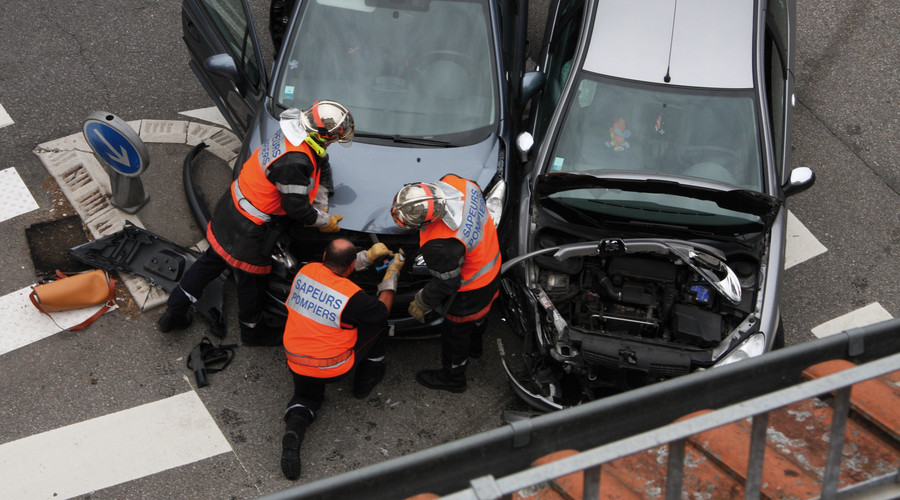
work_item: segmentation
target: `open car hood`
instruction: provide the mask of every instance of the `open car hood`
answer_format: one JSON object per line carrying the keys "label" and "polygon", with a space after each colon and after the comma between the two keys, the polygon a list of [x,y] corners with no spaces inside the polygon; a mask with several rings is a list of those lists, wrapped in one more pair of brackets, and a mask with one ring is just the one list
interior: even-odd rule
{"label": "open car hood", "polygon": [[740,303],[742,294],[740,283],[735,273],[724,261],[724,256],[716,249],[707,245],[677,240],[652,238],[628,239],[609,238],[604,240],[581,242],[540,249],[514,258],[504,263],[501,268],[501,274],[522,261],[539,255],[550,254],[559,261],[572,257],[585,256],[604,256],[649,253],[674,256],[679,258],[705,279],[720,293],[733,304]]}
{"label": "open car hood", "polygon": [[535,191],[537,197],[544,198],[554,193],[568,190],[594,187],[599,188],[618,189],[626,191],[678,195],[713,202],[725,209],[752,214],[762,218],[767,226],[771,225],[781,205],[781,200],[760,192],[736,188],[730,185],[707,180],[655,173],[614,170],[597,170],[585,172],[552,172],[541,174],[537,180]]}

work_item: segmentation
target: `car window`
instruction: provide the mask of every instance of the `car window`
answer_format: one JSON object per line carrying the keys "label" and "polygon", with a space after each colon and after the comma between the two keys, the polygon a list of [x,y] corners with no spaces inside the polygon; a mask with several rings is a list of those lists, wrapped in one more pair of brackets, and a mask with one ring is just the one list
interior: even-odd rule
{"label": "car window", "polygon": [[353,113],[358,139],[367,134],[429,138],[438,137],[456,144],[474,143],[482,140],[498,127],[498,90],[488,0],[453,1],[447,0],[313,0],[304,3],[296,31],[288,43],[280,79],[274,86],[276,103],[284,107],[305,107],[319,99],[333,99],[347,106]]}
{"label": "car window", "polygon": [[577,83],[576,90],[569,102],[546,169],[550,171],[578,171],[611,170],[642,171],[699,178],[761,192],[763,170],[760,158],[760,143],[754,94],[751,90],[723,91],[677,89],[666,86],[626,82],[586,73]]}
{"label": "car window", "polygon": [[247,18],[244,12],[241,0],[200,0],[203,6],[234,57],[239,70],[244,78],[248,80],[256,88],[260,82],[260,65],[255,53]]}
{"label": "car window", "polygon": [[537,140],[541,140],[544,134],[559,100],[563,87],[570,72],[583,21],[584,2],[579,0],[563,3],[559,14],[559,19],[548,46],[546,65],[544,69],[547,79],[545,88],[540,97],[534,136]]}
{"label": "car window", "polygon": [[784,0],[772,0],[767,3],[767,18],[764,43],[764,89],[766,96],[766,101],[772,134],[776,168],[778,172],[783,172],[784,166],[785,126],[785,117],[787,101],[787,64],[785,60],[785,44],[788,39],[787,10]]}

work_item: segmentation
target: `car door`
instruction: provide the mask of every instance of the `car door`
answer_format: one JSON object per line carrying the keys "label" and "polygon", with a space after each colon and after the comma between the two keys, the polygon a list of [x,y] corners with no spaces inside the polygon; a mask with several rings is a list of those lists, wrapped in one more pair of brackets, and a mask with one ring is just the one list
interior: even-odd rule
{"label": "car door", "polygon": [[790,174],[791,129],[794,100],[794,77],[791,69],[794,31],[794,3],[790,0],[768,0],[766,4],[766,15],[764,43],[764,86],[772,135],[775,158],[776,172],[781,184],[787,183]]}
{"label": "car door", "polygon": [[535,141],[541,142],[561,96],[563,88],[569,75],[583,27],[585,0],[555,0],[551,6],[544,37],[544,45],[541,52],[539,70],[546,74],[546,83],[538,99],[532,103],[534,113],[531,117],[531,127]]}
{"label": "car door", "polygon": [[258,38],[252,20],[247,0],[183,0],[182,7],[183,39],[190,55],[189,66],[237,135],[243,137],[266,92],[267,86],[267,77]]}

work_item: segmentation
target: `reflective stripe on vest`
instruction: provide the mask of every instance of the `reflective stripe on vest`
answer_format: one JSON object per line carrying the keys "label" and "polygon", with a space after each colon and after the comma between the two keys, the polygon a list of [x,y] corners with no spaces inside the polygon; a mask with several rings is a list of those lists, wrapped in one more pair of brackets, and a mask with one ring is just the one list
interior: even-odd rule
{"label": "reflective stripe on vest", "polygon": [[354,357],[353,348],[357,339],[357,329],[342,327],[341,315],[349,299],[361,289],[351,281],[335,274],[321,263],[311,263],[306,265],[297,273],[286,301],[288,315],[284,337],[284,346],[290,368],[298,374],[322,378],[338,376],[350,370]]}
{"label": "reflective stripe on vest", "polygon": [[460,272],[462,276],[460,291],[473,290],[487,285],[500,270],[500,251],[495,227],[489,215],[484,197],[479,187],[474,183],[451,174],[444,176],[441,180],[463,193],[464,204],[460,226],[456,231],[451,230],[442,220],[425,226],[420,234],[420,246],[432,239],[455,238],[465,245],[466,253],[460,269],[441,273],[431,273],[439,278],[444,279],[455,277]]}
{"label": "reflective stripe on vest", "polygon": [[235,204],[239,211],[246,217],[258,224],[262,224],[271,221],[271,216],[256,208],[241,192],[238,180],[235,180],[232,184],[232,193]]}
{"label": "reflective stripe on vest", "polygon": [[[271,221],[271,215],[282,215],[286,213],[281,205],[282,196],[277,186],[267,179],[266,172],[271,164],[286,153],[295,152],[303,153],[309,158],[313,168],[310,183],[305,192],[310,198],[310,204],[314,200],[319,188],[320,174],[317,156],[305,141],[297,146],[292,145],[279,130],[261,145],[246,161],[238,177],[232,184],[231,193],[234,204],[243,215],[257,224],[261,224]],[[290,191],[299,193],[300,189],[295,186]]]}
{"label": "reflective stripe on vest", "polygon": [[293,353],[287,350],[286,351],[286,355],[289,363],[305,366],[325,369],[338,367],[350,359],[350,358],[353,353],[353,349],[348,349],[343,353],[330,358],[315,358]]}

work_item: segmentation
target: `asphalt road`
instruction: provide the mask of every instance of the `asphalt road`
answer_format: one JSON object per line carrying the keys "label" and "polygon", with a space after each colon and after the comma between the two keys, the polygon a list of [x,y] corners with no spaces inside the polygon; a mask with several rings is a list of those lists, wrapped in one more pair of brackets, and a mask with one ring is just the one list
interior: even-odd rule
{"label": "asphalt road", "polygon": [[[827,251],[787,269],[782,308],[788,344],[812,340],[814,328],[869,305],[891,316],[900,315],[900,103],[900,4],[893,0],[803,0],[798,7],[797,102],[793,147],[793,166],[809,166],[818,174],[814,188],[789,200],[789,209]],[[211,385],[197,390],[184,358],[207,331],[199,322],[184,333],[162,335],[154,329],[161,308],[141,312],[120,289],[119,308],[82,332],[63,332],[0,355],[0,458],[9,443],[152,403],[195,392],[230,449],[190,463],[77,494],[90,498],[209,497],[253,498],[298,485],[282,478],[278,465],[282,427],[280,418],[292,386],[279,349],[239,347],[233,364],[211,377]],[[59,217],[68,210],[46,169],[34,152],[38,145],[80,132],[85,117],[101,109],[127,120],[188,120],[178,113],[212,105],[187,66],[188,57],[181,40],[180,2],[146,0],[35,1],[5,4],[0,18],[0,104],[12,123],[0,119],[0,170],[15,169],[39,208],[0,222],[0,297],[14,292],[36,281],[23,229],[33,224]],[[303,482],[325,477],[500,426],[504,411],[526,409],[507,386],[493,342],[470,369],[470,390],[460,395],[430,392],[413,382],[415,370],[438,365],[438,342],[428,340],[391,342],[388,376],[366,401],[354,400],[346,383],[329,388],[326,405],[305,441]],[[181,162],[188,146],[149,144],[151,163],[145,178],[151,200],[139,215],[150,230],[186,246],[203,236],[188,215],[180,181]],[[140,441],[159,431],[139,426],[125,438],[123,462],[149,460]],[[545,4],[532,4],[530,37],[533,55],[539,47]],[[52,483],[60,471],[43,467],[31,473]],[[264,28],[267,2],[252,2],[263,16],[256,24]],[[490,331],[495,338],[504,326],[493,316]],[[99,460],[89,474],[102,475],[107,465]],[[0,334],[16,334],[12,321],[5,323]],[[233,306],[233,288],[226,288],[226,297]]]}

